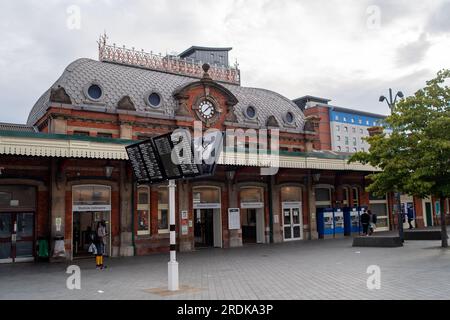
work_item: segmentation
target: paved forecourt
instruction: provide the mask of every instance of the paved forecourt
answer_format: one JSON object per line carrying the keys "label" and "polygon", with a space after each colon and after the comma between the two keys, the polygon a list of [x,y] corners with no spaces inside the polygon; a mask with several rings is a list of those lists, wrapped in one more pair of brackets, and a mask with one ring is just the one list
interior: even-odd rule
{"label": "paved forecourt", "polygon": [[[450,251],[439,248],[440,241],[407,241],[402,248],[353,248],[351,239],[331,239],[329,240],[305,241],[266,245],[252,245],[230,249],[204,249],[194,252],[178,254],[181,291],[175,293],[167,291],[167,269],[168,253],[142,257],[106,259],[109,268],[103,271],[96,270],[94,260],[77,260],[70,263],[31,263],[0,265],[0,299],[448,299],[450,295]],[[81,289],[68,290],[66,286],[68,275],[65,270],[71,263],[81,267]],[[375,265],[380,268],[380,289],[368,290],[367,279],[372,276],[369,286],[377,287],[372,274],[367,273],[369,265],[372,273]]]}

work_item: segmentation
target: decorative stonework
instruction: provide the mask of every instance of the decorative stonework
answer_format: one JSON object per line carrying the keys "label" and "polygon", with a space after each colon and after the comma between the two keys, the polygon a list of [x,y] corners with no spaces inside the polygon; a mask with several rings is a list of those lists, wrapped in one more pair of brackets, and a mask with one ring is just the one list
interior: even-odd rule
{"label": "decorative stonework", "polygon": [[121,98],[117,105],[117,108],[123,110],[127,110],[134,111],[136,110],[134,104],[129,96],[125,96]]}
{"label": "decorative stonework", "polygon": [[68,104],[72,104],[72,102],[69,96],[66,92],[64,88],[60,86],[59,85],[57,89],[51,89],[50,95],[50,99],[49,99],[51,102]]}
{"label": "decorative stonework", "polygon": [[175,115],[180,116],[191,117],[191,115],[188,109],[187,104],[187,100],[185,99],[180,99],[178,102],[178,108],[175,112]]}
{"label": "decorative stonework", "polygon": [[305,118],[305,120],[304,131],[308,131],[312,132],[316,131],[314,130],[319,127],[320,117],[315,115],[312,115]]}
{"label": "decorative stonework", "polygon": [[279,127],[278,121],[276,119],[273,115],[269,117],[266,122],[266,126],[271,127]]}
{"label": "decorative stonework", "polygon": [[[99,60],[103,62],[110,62],[125,65],[138,67],[153,70],[166,72],[199,78],[203,78],[202,65],[191,60],[176,56],[156,54],[152,52],[136,51],[134,48],[130,49],[124,47],[116,47],[116,44],[110,45],[106,44],[107,36],[102,34],[98,43],[99,47]],[[240,70],[236,67],[228,67],[214,66],[210,68],[209,75],[212,80],[226,82],[234,84],[240,84]]]}

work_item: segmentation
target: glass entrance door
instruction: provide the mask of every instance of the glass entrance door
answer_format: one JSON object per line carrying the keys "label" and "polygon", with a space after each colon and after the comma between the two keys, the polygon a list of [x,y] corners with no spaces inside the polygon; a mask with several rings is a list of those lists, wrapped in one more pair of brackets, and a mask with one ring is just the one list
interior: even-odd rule
{"label": "glass entrance door", "polygon": [[300,207],[283,206],[283,219],[284,239],[285,241],[294,240],[299,240],[303,237],[301,224],[302,220],[300,209]]}
{"label": "glass entrance door", "polygon": [[214,247],[214,209],[196,209],[196,214],[194,230],[195,242],[196,247]]}
{"label": "glass entrance door", "polygon": [[34,213],[30,212],[25,213],[0,213],[0,262],[11,262],[30,261],[34,259]]}
{"label": "glass entrance door", "polygon": [[13,261],[12,248],[12,240],[13,230],[12,213],[0,213],[0,263],[11,262]]}

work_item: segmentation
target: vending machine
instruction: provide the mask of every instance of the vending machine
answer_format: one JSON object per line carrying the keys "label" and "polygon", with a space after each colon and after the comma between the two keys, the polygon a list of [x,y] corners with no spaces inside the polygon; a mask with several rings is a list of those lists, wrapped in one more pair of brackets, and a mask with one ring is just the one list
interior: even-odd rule
{"label": "vending machine", "polygon": [[358,236],[361,232],[360,213],[359,208],[355,207],[350,209],[350,230],[351,234],[358,234]]}
{"label": "vending machine", "polygon": [[352,233],[352,217],[351,212],[352,214],[352,208],[348,207],[344,207],[343,209],[344,215],[344,235],[346,236],[350,236]]}
{"label": "vending machine", "polygon": [[334,232],[335,237],[340,237],[344,236],[344,213],[342,208],[335,208],[333,211]]}
{"label": "vending machine", "polygon": [[316,212],[317,216],[317,228],[318,234],[320,239],[333,237],[334,235],[334,221],[333,208],[318,208]]}

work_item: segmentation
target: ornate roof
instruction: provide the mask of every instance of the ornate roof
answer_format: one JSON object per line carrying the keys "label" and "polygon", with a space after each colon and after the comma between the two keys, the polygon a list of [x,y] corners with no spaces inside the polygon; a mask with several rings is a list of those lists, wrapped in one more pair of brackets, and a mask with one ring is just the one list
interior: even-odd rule
{"label": "ornate roof", "polygon": [[30,125],[21,124],[11,123],[0,123],[0,131],[6,131],[25,132],[37,132],[37,129],[34,127]]}
{"label": "ornate roof", "polygon": [[[71,102],[74,107],[111,113],[118,113],[118,103],[127,95],[128,105],[134,105],[136,111],[126,110],[126,112],[157,118],[174,118],[177,104],[173,96],[176,89],[198,80],[197,78],[105,62],[82,58],[71,63],[52,87],[41,96],[30,112],[27,123],[33,126],[45,113],[52,96],[62,100],[57,102],[62,103],[66,99]],[[275,92],[263,89],[245,87],[224,83],[219,83],[238,98],[238,102],[234,107],[237,120],[240,126],[266,127],[268,117],[273,116],[280,125],[280,130],[295,131],[303,131],[305,121],[302,111],[289,99]],[[86,94],[87,89],[92,83],[101,87],[103,94],[98,101],[91,101]],[[151,92],[157,93],[162,99],[159,109],[152,108],[145,102]],[[252,120],[245,117],[245,111],[249,105],[256,109],[256,118]],[[288,112],[292,113],[294,120],[290,125],[285,119]]]}

